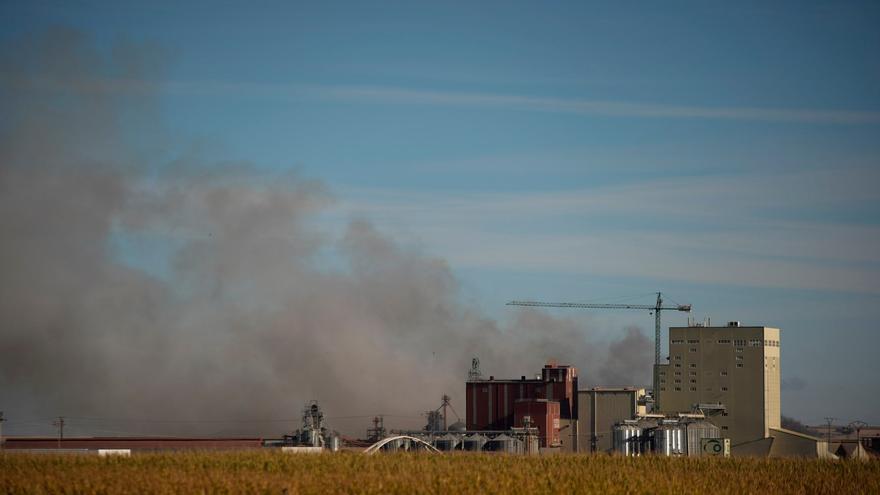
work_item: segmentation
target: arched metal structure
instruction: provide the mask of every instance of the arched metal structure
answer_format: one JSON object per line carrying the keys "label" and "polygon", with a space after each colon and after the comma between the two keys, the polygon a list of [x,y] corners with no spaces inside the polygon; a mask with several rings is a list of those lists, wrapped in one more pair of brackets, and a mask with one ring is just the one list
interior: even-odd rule
{"label": "arched metal structure", "polygon": [[373,454],[375,453],[384,446],[389,443],[398,440],[409,440],[426,447],[430,453],[442,453],[439,450],[429,443],[421,439],[412,436],[404,435],[399,435],[397,436],[387,437],[375,443],[363,451],[364,454]]}

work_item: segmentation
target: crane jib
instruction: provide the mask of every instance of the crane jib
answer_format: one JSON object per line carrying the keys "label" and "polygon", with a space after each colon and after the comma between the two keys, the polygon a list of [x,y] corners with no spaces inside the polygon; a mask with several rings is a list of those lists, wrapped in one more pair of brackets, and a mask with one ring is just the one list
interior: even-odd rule
{"label": "crane jib", "polygon": [[659,385],[657,366],[661,365],[661,321],[660,316],[662,311],[667,310],[690,312],[693,307],[689,304],[685,304],[673,306],[664,306],[661,292],[657,292],[656,304],[652,305],[615,304],[578,303],[562,302],[518,301],[510,301],[506,305],[515,306],[561,308],[590,309],[623,309],[651,311],[655,318],[655,363],[653,386],[654,406],[657,411],[660,407],[657,393]]}
{"label": "crane jib", "polygon": [[510,301],[505,305],[532,307],[548,307],[571,308],[598,309],[635,309],[652,311],[657,310],[671,310],[687,312],[691,312],[691,305],[665,306],[658,307],[654,305],[607,304],[576,303],[562,302],[517,301]]}

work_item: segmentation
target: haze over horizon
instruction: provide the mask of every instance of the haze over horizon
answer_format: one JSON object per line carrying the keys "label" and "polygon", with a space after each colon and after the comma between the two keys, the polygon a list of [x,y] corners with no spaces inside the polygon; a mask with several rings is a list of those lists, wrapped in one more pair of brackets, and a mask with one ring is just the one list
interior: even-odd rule
{"label": "haze over horizon", "polygon": [[[880,7],[868,2],[774,4],[685,3],[674,9],[575,2],[417,5],[411,3],[224,5],[155,3],[140,6],[32,1],[0,5],[0,229],[0,405],[7,434],[52,433],[51,417],[70,416],[72,434],[128,433],[279,434],[296,427],[304,401],[319,399],[334,428],[359,434],[372,414],[388,414],[388,427],[418,428],[444,392],[464,414],[464,381],[471,357],[479,356],[486,376],[532,375],[550,358],[579,367],[582,386],[650,385],[653,320],[646,312],[517,310],[503,306],[508,299],[650,303],[659,289],[673,302],[694,304],[694,318],[782,328],[782,413],[813,425],[827,417],[880,423],[877,305],[880,301],[880,62]],[[664,312],[664,328],[686,324],[686,315]]]}

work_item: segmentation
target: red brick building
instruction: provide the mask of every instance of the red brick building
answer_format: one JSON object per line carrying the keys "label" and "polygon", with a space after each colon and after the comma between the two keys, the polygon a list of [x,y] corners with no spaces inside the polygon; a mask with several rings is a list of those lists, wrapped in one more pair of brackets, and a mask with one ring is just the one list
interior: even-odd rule
{"label": "red brick building", "polygon": [[558,447],[560,443],[560,402],[545,399],[519,399],[515,402],[514,411],[514,419],[515,427],[527,427],[525,419],[529,418],[531,427],[537,427],[539,434],[539,446],[543,448],[552,447]]}
{"label": "red brick building", "polygon": [[516,401],[522,399],[540,399],[557,402],[559,406],[559,419],[577,419],[577,368],[566,365],[561,365],[551,362],[544,366],[540,378],[528,378],[496,380],[492,375],[489,379],[469,380],[466,385],[466,421],[468,430],[506,430],[517,425],[515,421],[515,411]]}

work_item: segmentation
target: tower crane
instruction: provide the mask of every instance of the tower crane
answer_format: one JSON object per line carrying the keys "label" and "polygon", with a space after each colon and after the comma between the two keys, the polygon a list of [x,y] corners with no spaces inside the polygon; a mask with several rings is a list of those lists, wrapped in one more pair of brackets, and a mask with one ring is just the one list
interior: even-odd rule
{"label": "tower crane", "polygon": [[[582,303],[554,302],[522,301],[510,301],[506,305],[515,306],[538,307],[573,308],[580,309],[624,309],[647,310],[655,315],[655,366],[661,364],[661,312],[671,310],[685,312],[690,312],[692,308],[691,304],[663,305],[662,292],[657,292],[657,297],[655,305],[630,304],[604,304]],[[655,407],[657,406],[658,377],[656,367],[653,374],[653,380]]]}

